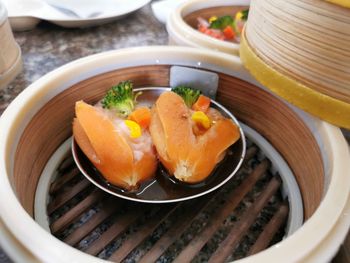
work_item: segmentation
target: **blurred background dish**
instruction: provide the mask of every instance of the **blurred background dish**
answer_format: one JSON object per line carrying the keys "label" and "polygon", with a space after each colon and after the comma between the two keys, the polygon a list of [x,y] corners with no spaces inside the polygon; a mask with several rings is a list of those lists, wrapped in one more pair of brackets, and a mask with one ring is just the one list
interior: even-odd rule
{"label": "blurred background dish", "polygon": [[11,27],[17,31],[33,29],[41,20],[45,20],[61,26],[70,28],[94,26],[115,20],[139,9],[150,2],[150,0],[135,0],[131,1],[117,0],[109,0],[95,1],[87,0],[71,1],[67,0],[63,1],[49,0],[2,0],[8,10]]}
{"label": "blurred background dish", "polygon": [[169,16],[167,22],[167,29],[169,36],[169,44],[173,45],[188,46],[199,48],[205,48],[219,51],[235,55],[239,54],[239,42],[224,41],[202,33],[197,30],[197,18],[201,17],[205,19],[215,16],[219,17],[229,15],[234,17],[238,11],[248,9],[250,4],[250,0],[220,0],[216,1],[204,0],[190,0],[177,7]]}

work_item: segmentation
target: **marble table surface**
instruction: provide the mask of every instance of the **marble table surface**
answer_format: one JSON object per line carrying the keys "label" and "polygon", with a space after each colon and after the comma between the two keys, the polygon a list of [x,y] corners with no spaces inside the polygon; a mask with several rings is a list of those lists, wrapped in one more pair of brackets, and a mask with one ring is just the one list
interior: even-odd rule
{"label": "marble table surface", "polygon": [[[23,66],[23,70],[11,84],[6,88],[0,91],[0,115],[14,98],[30,84],[45,74],[56,68],[73,60],[89,55],[105,51],[118,49],[126,47],[153,45],[166,45],[168,36],[164,25],[158,22],[153,15],[149,4],[133,14],[118,21],[95,27],[78,29],[66,29],[44,22],[40,23],[35,29],[25,32],[15,32],[14,35],[22,50]],[[11,262],[11,260],[0,250],[0,262]],[[347,136],[350,136],[347,131]]]}
{"label": "marble table surface", "polygon": [[128,47],[154,45],[166,45],[168,40],[168,36],[164,25],[159,22],[153,15],[150,5],[148,5],[132,14],[118,21],[95,27],[75,29],[66,29],[44,22],[41,23],[33,30],[25,32],[15,32],[14,35],[17,42],[21,48],[24,65],[22,73],[5,89],[0,91],[0,114],[4,111],[10,102],[22,91],[30,84],[45,74],[62,65],[79,58],[96,53]]}

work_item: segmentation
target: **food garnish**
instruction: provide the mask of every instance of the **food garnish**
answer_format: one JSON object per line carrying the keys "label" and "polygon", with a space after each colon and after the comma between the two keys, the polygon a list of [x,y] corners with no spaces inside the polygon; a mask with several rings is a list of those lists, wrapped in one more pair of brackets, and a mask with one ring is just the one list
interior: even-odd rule
{"label": "food garnish", "polygon": [[249,10],[250,9],[246,9],[236,13],[235,19],[234,22],[234,26],[235,32],[239,33],[238,34],[238,36],[240,36],[243,30],[243,28],[248,18]]}
{"label": "food garnish", "polygon": [[225,37],[225,39],[233,39],[235,37],[235,33],[232,27],[233,26],[228,26],[224,28],[223,31],[222,31]]}
{"label": "food garnish", "polygon": [[125,124],[128,128],[130,132],[130,138],[139,138],[142,134],[141,127],[137,122],[130,120],[125,120],[124,122]]}
{"label": "food garnish", "polygon": [[239,42],[240,40],[240,36],[242,32],[244,25],[248,17],[249,9],[245,9],[247,10],[242,10],[238,12],[233,16],[229,15],[221,16],[222,17],[213,16],[206,20],[204,18],[200,17],[197,18],[198,22],[198,31],[210,36],[216,38],[220,40],[234,41]]}
{"label": "food garnish", "polygon": [[121,117],[127,117],[133,110],[135,106],[136,100],[141,93],[134,94],[133,89],[133,84],[130,80],[121,82],[117,85],[112,87],[107,93],[104,97],[101,102],[102,106],[107,109],[113,110]]}
{"label": "food garnish", "polygon": [[217,20],[219,18],[217,16],[213,16],[209,18],[208,22],[211,23]]}
{"label": "food garnish", "polygon": [[235,19],[236,21],[241,20],[246,21],[248,18],[249,13],[249,9],[247,9],[236,13]]}
{"label": "food garnish", "polygon": [[205,129],[209,129],[211,125],[211,121],[207,115],[204,112],[200,111],[196,111],[192,114],[191,118],[195,123],[199,125]]}
{"label": "food garnish", "polygon": [[149,108],[145,107],[140,107],[133,111],[127,118],[139,124],[142,128],[146,129],[148,128],[151,121],[151,112]]}
{"label": "food garnish", "polygon": [[233,24],[234,20],[232,16],[226,15],[227,16],[222,16],[217,18],[217,19],[210,23],[210,28],[223,30],[224,29],[228,26],[234,27],[233,26]]}
{"label": "food garnish", "polygon": [[192,106],[198,99],[201,94],[201,91],[196,89],[191,89],[193,88],[183,85],[181,85],[171,89],[171,91],[177,94],[182,97],[185,103],[188,107],[192,107]]}
{"label": "food garnish", "polygon": [[200,95],[197,101],[193,104],[192,109],[196,111],[208,112],[206,111],[209,109],[211,101],[210,98],[207,97],[203,95]]}

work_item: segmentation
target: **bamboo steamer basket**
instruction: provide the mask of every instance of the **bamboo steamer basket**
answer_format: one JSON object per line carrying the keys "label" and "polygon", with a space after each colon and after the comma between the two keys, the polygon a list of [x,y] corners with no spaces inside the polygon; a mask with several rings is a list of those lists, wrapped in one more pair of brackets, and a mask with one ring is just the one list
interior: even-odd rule
{"label": "bamboo steamer basket", "polygon": [[9,106],[0,118],[0,129],[3,133],[0,137],[0,198],[7,202],[0,202],[1,230],[5,234],[0,240],[6,250],[11,243],[19,251],[18,255],[27,259],[23,262],[104,262],[61,242],[36,223],[33,218],[35,193],[40,176],[51,155],[71,134],[71,124],[74,113],[74,102],[83,99],[88,102],[93,102],[100,98],[108,87],[125,78],[133,80],[136,87],[148,86],[159,87],[169,86],[169,70],[173,65],[196,68],[217,73],[219,77],[219,88],[216,99],[233,112],[239,119],[259,132],[281,153],[290,166],[300,187],[304,205],[305,223],[301,228],[281,242],[253,256],[241,260],[238,262],[318,262],[332,259],[345,235],[350,223],[350,184],[349,149],[339,128],[311,116],[299,110],[266,91],[264,87],[256,82],[243,67],[238,57],[212,51],[181,47],[141,47],[108,52],[87,57],[70,63],[46,75],[26,88]]}
{"label": "bamboo steamer basket", "polygon": [[197,17],[202,17],[207,19],[214,15],[218,16],[229,15],[234,15],[237,11],[248,8],[251,0],[219,0],[215,1],[205,0],[190,0],[192,1],[187,1],[171,13],[167,21],[167,29],[169,36],[169,44],[172,45],[188,46],[200,48],[205,48],[219,51],[238,56],[239,52],[239,43],[230,42],[216,39],[200,32],[196,29],[197,25]]}
{"label": "bamboo steamer basket", "polygon": [[0,89],[6,87],[16,76],[20,72],[22,68],[21,53],[20,47],[18,45],[15,41],[12,33],[10,25],[7,18],[7,12],[3,4],[0,1]]}
{"label": "bamboo steamer basket", "polygon": [[350,129],[350,8],[349,1],[293,0],[280,1],[272,0],[254,0],[251,4],[250,12],[240,48],[241,58],[246,67],[259,82],[296,106],[329,122],[341,127]]}

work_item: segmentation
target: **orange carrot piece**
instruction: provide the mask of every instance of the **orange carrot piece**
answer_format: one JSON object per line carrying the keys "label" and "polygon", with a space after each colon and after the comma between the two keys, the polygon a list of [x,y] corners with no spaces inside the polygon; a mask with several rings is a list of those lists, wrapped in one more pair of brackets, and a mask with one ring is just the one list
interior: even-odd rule
{"label": "orange carrot piece", "polygon": [[210,98],[207,97],[203,95],[200,95],[197,101],[193,104],[192,109],[196,111],[200,111],[205,112],[209,109],[210,103],[211,102]]}
{"label": "orange carrot piece", "polygon": [[134,111],[129,115],[128,119],[134,121],[139,124],[142,128],[148,128],[151,120],[151,112],[149,108],[145,107],[140,107]]}
{"label": "orange carrot piece", "polygon": [[226,39],[233,39],[235,37],[235,33],[232,27],[231,26],[227,26],[223,31],[223,33]]}

